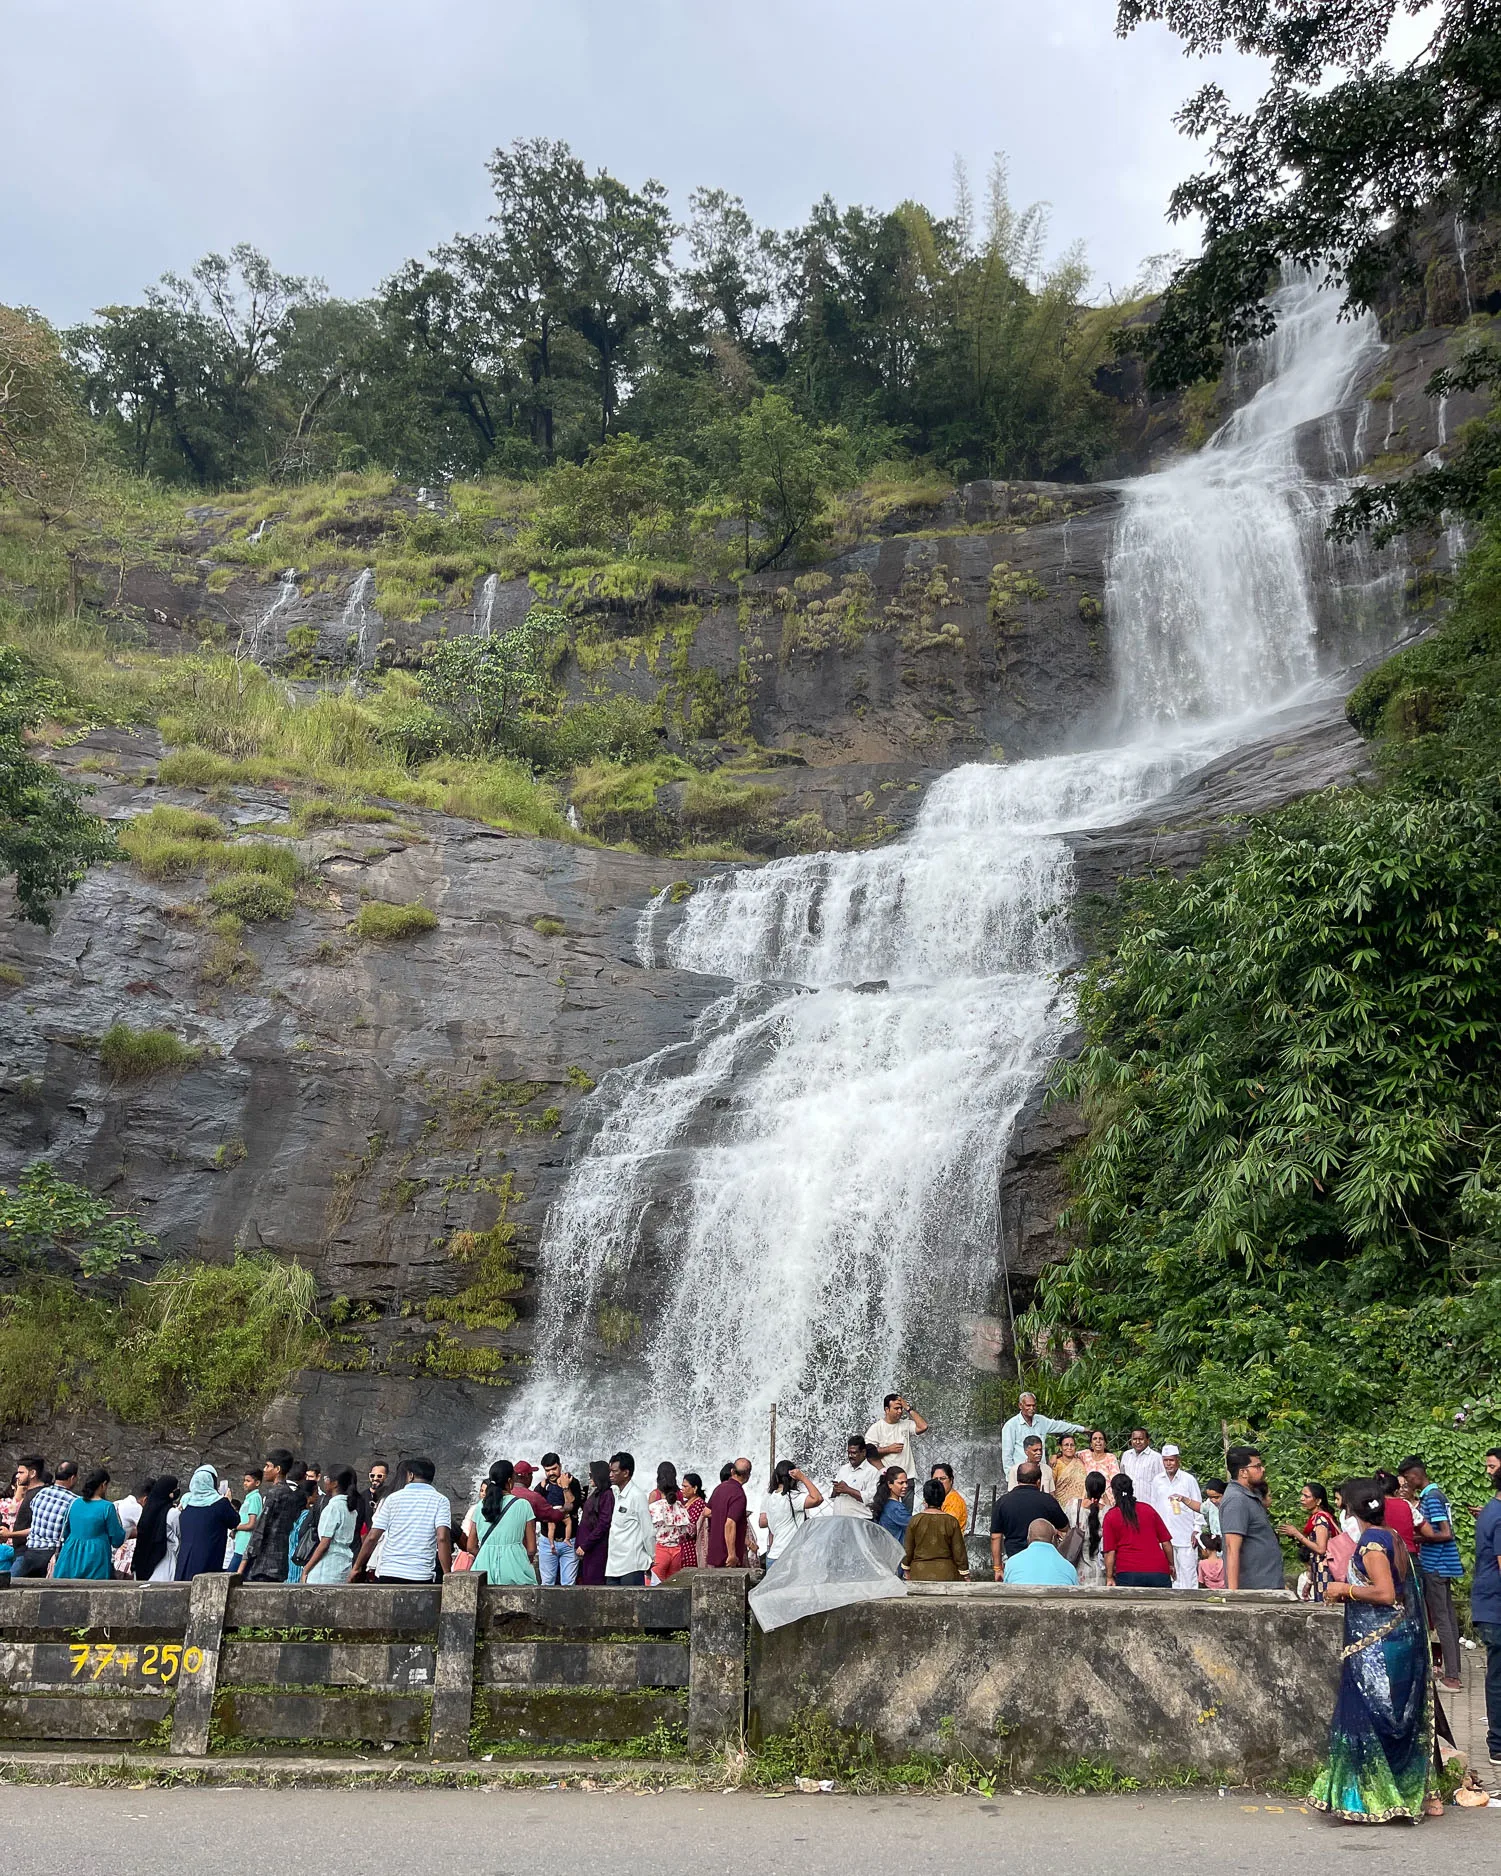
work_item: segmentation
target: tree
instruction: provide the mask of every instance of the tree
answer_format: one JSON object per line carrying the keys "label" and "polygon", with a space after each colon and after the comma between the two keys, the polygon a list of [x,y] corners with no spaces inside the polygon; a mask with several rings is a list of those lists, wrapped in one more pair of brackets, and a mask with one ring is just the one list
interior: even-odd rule
{"label": "tree", "polygon": [[39,679],[16,650],[0,646],[0,877],[14,875],[22,916],[32,922],[49,926],[51,902],[77,885],[90,865],[117,853],[115,838],[105,823],[80,806],[82,792],[28,752],[23,736],[56,710],[60,700],[56,688]]}
{"label": "tree", "polygon": [[706,332],[721,334],[738,348],[751,348],[768,337],[778,293],[779,244],[772,230],[756,230],[741,198],[718,188],[697,188],[689,196],[690,220],[683,231],[691,263],[678,277],[684,298]]}
{"label": "tree", "polygon": [[1155,385],[1170,390],[1218,373],[1225,348],[1263,335],[1272,323],[1263,296],[1282,258],[1328,271],[1355,303],[1366,303],[1395,271],[1411,270],[1413,234],[1438,210],[1476,217],[1490,205],[1501,160],[1501,35],[1494,5],[1468,0],[1405,0],[1404,12],[1433,15],[1433,34],[1417,57],[1398,67],[1380,57],[1399,0],[1118,0],[1118,29],[1123,36],[1147,21],[1165,22],[1199,56],[1230,47],[1270,62],[1269,86],[1249,112],[1236,112],[1220,86],[1206,84],[1185,106],[1178,121],[1190,136],[1209,139],[1209,164],[1172,192],[1174,217],[1203,216],[1202,255],[1176,269],[1158,321],[1142,335]]}
{"label": "tree", "polygon": [[66,505],[72,487],[87,458],[87,435],[58,336],[47,322],[32,310],[0,306],[0,495],[26,500],[48,511]]}
{"label": "tree", "polygon": [[226,256],[211,252],[185,276],[168,273],[146,292],[144,306],[108,306],[67,335],[68,349],[81,374],[92,413],[120,437],[138,471],[154,470],[166,479],[214,486],[250,473],[266,474],[276,457],[270,386],[293,312],[324,297],[321,283],[278,272],[258,249],[241,242]]}
{"label": "tree", "polygon": [[762,552],[752,568],[757,572],[777,562],[798,542],[810,534],[831,491],[847,483],[852,469],[844,430],[810,425],[782,395],[770,391],[755,399],[733,425],[734,466],[728,488],[744,526],[746,566],[752,567],[752,528],[759,530]]}
{"label": "tree", "polygon": [[566,285],[566,320],[596,352],[599,380],[601,441],[608,434],[615,415],[621,355],[632,337],[666,310],[668,250],[673,231],[663,186],[649,179],[637,193],[601,169],[594,177],[573,218]]}
{"label": "tree", "polygon": [[552,461],[556,445],[554,395],[556,331],[566,320],[570,286],[570,250],[590,188],[584,166],[564,142],[539,139],[514,141],[508,150],[496,150],[487,164],[496,198],[493,237],[476,239],[466,251],[476,273],[483,273],[497,322],[508,326],[519,345],[533,389],[531,404],[532,439],[547,461]]}

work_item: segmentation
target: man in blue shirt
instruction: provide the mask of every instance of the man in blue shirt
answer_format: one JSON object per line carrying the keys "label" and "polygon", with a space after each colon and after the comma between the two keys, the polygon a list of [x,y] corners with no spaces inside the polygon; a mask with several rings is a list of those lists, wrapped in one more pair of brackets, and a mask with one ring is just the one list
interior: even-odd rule
{"label": "man in blue shirt", "polygon": [[1075,1423],[1038,1413],[1036,1396],[1028,1391],[1019,1397],[1019,1412],[1003,1424],[1002,1437],[1001,1475],[1008,1480],[1013,1469],[1025,1462],[1024,1443],[1028,1437],[1035,1434],[1044,1440],[1043,1459],[1046,1460],[1046,1436],[1088,1430],[1080,1423]]}
{"label": "man in blue shirt", "polygon": [[1056,1533],[1049,1519],[1037,1518],[1028,1527],[1026,1547],[1014,1556],[1007,1558],[1004,1565],[1004,1582],[1009,1586],[1024,1584],[1055,1586],[1077,1586],[1077,1570],[1061,1555],[1056,1546]]}
{"label": "man in blue shirt", "polygon": [[1442,1653],[1442,1686],[1453,1692],[1461,1688],[1458,1625],[1453,1599],[1453,1584],[1463,1577],[1463,1566],[1453,1532],[1450,1508],[1444,1493],[1429,1479],[1423,1458],[1415,1455],[1404,1460],[1397,1470],[1403,1496],[1413,1507],[1425,1602],[1432,1627],[1439,1637]]}
{"label": "man in blue shirt", "polygon": [[1475,1530],[1476,1553],[1471,1596],[1472,1621],[1476,1634],[1486,1646],[1486,1681],[1487,1745],[1490,1764],[1501,1765],[1501,1448],[1491,1448],[1485,1460],[1494,1495],[1477,1514]]}

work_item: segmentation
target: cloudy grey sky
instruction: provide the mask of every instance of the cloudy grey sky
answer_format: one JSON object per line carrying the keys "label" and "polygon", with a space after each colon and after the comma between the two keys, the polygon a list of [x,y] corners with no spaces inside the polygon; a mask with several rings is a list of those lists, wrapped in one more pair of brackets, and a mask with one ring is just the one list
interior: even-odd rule
{"label": "cloudy grey sky", "polygon": [[[337,294],[365,293],[404,258],[484,219],[487,152],[517,136],[553,135],[631,183],[658,176],[681,211],[695,183],[719,184],[741,194],[757,219],[783,227],[801,219],[820,192],[885,207],[910,196],[946,210],[956,153],[981,177],[993,150],[1008,153],[1016,199],[1051,201],[1053,243],[1086,242],[1098,292],[1128,285],[1145,255],[1193,242],[1163,218],[1168,190],[1194,158],[1170,121],[1176,105],[1207,73],[1159,29],[1117,41],[1111,0],[623,0],[88,0],[10,0],[6,107],[0,122],[0,300],[32,304],[62,324],[138,291],[163,271],[248,238],[287,270],[322,275]],[[1209,69],[1243,96],[1255,88],[1255,68],[1230,60]]]}

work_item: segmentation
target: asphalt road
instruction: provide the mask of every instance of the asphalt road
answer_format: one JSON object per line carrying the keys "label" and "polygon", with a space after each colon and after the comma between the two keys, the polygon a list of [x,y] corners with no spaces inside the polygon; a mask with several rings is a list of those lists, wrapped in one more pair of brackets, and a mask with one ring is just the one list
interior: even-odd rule
{"label": "asphalt road", "polygon": [[1412,1876],[1416,1855],[1425,1876],[1465,1876],[1501,1866],[1501,1809],[1449,1812],[1419,1826],[1339,1827],[1289,1801],[1228,1795],[954,1798],[545,1791],[443,1792],[68,1789],[22,1787],[4,1795],[7,1866],[28,1876],[188,1876],[200,1870],[258,1865],[325,1876],[366,1876],[383,1869],[474,1876],[533,1876],[544,1865],[618,1876],[658,1876],[678,1868],[703,1876],[960,1876],[961,1871],[1016,1872],[1018,1876],[1306,1876],[1313,1869]]}

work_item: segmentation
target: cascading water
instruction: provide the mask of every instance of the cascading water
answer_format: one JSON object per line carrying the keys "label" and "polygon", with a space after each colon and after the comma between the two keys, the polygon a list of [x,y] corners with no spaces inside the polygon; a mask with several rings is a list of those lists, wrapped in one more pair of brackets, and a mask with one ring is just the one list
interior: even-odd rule
{"label": "cascading water", "polygon": [[276,596],[270,605],[257,620],[253,630],[247,652],[252,661],[260,661],[267,633],[278,614],[300,597],[295,568],[289,568],[282,575]]}
{"label": "cascading water", "polygon": [[486,576],[476,595],[474,610],[474,620],[476,633],[493,636],[493,618],[498,585],[498,576],[492,572]]}
{"label": "cascading water", "polygon": [[[1378,342],[1371,322],[1339,321],[1337,297],[1302,281],[1277,295],[1278,333],[1262,350],[1263,386],[1201,453],[1128,485],[1108,585],[1118,669],[1119,741],[1109,748],[1025,763],[963,766],[934,783],[907,838],[878,852],[785,859],[701,885],[674,928],[666,894],[642,914],[641,961],[728,979],[736,986],[706,1013],[692,1041],[604,1077],[585,1114],[593,1130],[543,1230],[537,1368],[490,1437],[494,1452],[554,1445],[580,1458],[623,1442],[643,1457],[715,1464],[734,1451],[762,1452],[769,1406],[778,1402],[781,1447],[822,1465],[893,1385],[963,1379],[963,1318],[987,1309],[997,1274],[999,1175],[1017,1112],[1036,1088],[1073,1018],[1061,970],[1073,960],[1071,850],[1058,834],[1125,818],[1212,756],[1246,738],[1245,716],[1284,700],[1317,674],[1314,582],[1329,495],[1298,467],[1297,430],[1338,407]],[[635,1350],[603,1377],[596,1357],[601,1306],[650,1308]]]}
{"label": "cascading water", "polygon": [[366,568],[360,573],[349,592],[340,622],[347,635],[353,639],[353,655],[356,671],[364,670],[369,663],[368,638],[371,615],[369,600],[374,584],[374,569]]}

